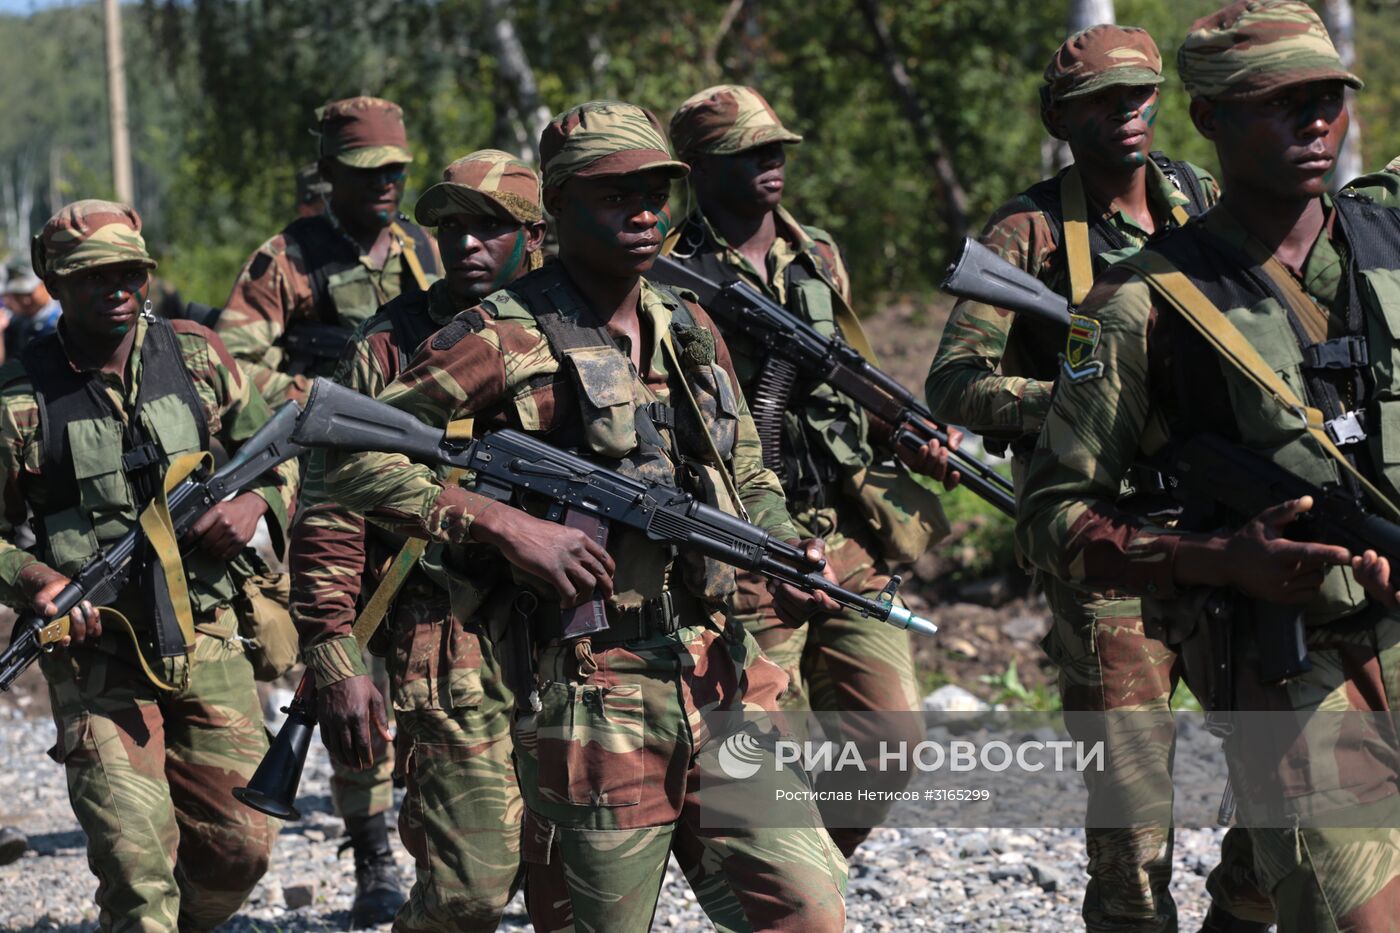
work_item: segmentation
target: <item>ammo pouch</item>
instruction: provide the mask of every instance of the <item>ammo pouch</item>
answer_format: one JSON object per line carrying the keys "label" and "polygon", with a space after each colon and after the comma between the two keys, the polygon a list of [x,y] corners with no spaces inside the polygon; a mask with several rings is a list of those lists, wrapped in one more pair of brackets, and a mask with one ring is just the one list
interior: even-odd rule
{"label": "ammo pouch", "polygon": [[948,534],[950,527],[938,495],[920,482],[899,462],[881,462],[845,476],[842,481],[845,492],[856,502],[861,515],[869,524],[879,542],[883,559],[894,565],[911,563],[923,555],[930,547]]}
{"label": "ammo pouch", "polygon": [[299,638],[289,610],[289,575],[272,571],[262,559],[248,548],[230,564],[230,570],[240,587],[233,601],[239,632],[245,644],[245,652],[253,667],[256,681],[272,682],[292,668],[298,659]]}

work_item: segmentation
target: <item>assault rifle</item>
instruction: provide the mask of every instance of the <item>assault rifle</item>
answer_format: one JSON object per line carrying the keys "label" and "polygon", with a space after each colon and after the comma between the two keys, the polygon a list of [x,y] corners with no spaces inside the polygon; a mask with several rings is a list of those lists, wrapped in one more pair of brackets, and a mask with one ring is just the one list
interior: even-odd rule
{"label": "assault rifle", "polygon": [[[84,599],[97,606],[113,602],[129,580],[144,533],[137,524],[107,550],[83,566],[54,600],[58,613],[49,619],[32,612],[23,612],[15,622],[11,643],[0,657],[0,691],[8,690],[14,681],[44,651],[50,650],[68,634],[70,612]],[[228,496],[243,489],[270,468],[305,451],[290,438],[302,409],[296,402],[287,402],[249,439],[225,465],[208,478],[188,477],[167,496],[176,540],[182,539],[203,515]]]}
{"label": "assault rifle", "polygon": [[[1189,437],[1158,459],[1167,467],[1167,488],[1190,509],[1208,503],[1243,523],[1270,507],[1304,496],[1313,497],[1314,507],[1289,526],[1289,538],[1338,545],[1357,555],[1370,548],[1389,560],[1393,568],[1400,568],[1400,526],[1369,511],[1365,503],[1338,485],[1319,487],[1274,462],[1219,435],[1204,433]],[[969,238],[941,287],[947,292],[1068,325],[1069,306],[1064,298]],[[1309,670],[1302,613],[1297,607],[1258,602],[1252,608],[1253,639],[1259,653],[1259,675],[1265,683],[1279,683]]]}
{"label": "assault rifle", "polygon": [[[658,544],[675,546],[810,592],[822,591],[838,603],[865,616],[926,635],[936,634],[937,626],[892,602],[900,579],[895,577],[875,601],[845,589],[821,576],[821,565],[808,561],[803,550],[772,538],[767,531],[704,503],[685,491],[628,477],[512,429],[496,430],[476,440],[456,441],[411,415],[322,378],[317,378],[292,438],[304,447],[325,447],[343,451],[396,451],[422,463],[460,468],[475,474],[475,491],[508,502],[527,492],[559,504],[557,519],[570,525],[576,516],[591,520],[589,528],[601,545],[606,542],[608,525],[619,525],[640,531]],[[606,627],[606,619],[598,619],[591,632]]]}
{"label": "assault rifle", "polygon": [[[838,337],[826,337],[742,280],[721,285],[701,276],[668,256],[658,257],[650,273],[659,281],[695,291],[703,307],[716,317],[762,343],[771,353],[770,364],[759,378],[760,386],[752,413],[762,441],[766,465],[773,467],[782,434],[783,419],[799,372],[810,380],[827,383],[853,400],[875,418],[891,427],[890,443],[916,449],[934,440],[946,446],[949,437],[935,422],[930,411],[903,386],[864,358],[856,349]],[[1007,515],[1015,515],[1015,496],[1010,482],[989,465],[959,451],[949,451],[949,464],[962,474],[962,484]]]}
{"label": "assault rifle", "polygon": [[965,238],[961,250],[947,270],[941,289],[957,297],[971,299],[1066,327],[1070,326],[1070,306],[1065,298],[1050,290],[1039,280],[1014,266],[974,239]]}
{"label": "assault rifle", "polygon": [[[867,616],[926,635],[935,635],[938,626],[893,603],[900,578],[896,575],[874,601],[826,580],[801,549],[774,539],[760,528],[699,501],[684,491],[627,477],[514,430],[498,430],[473,440],[456,440],[406,413],[322,378],[315,379],[293,438],[299,445],[347,451],[397,451],[420,463],[459,468],[475,474],[475,490],[507,502],[529,492],[554,503],[548,517],[589,533],[605,545],[610,524],[636,529],[658,544],[680,547],[809,591],[822,591],[840,604]],[[309,743],[317,721],[315,680],[308,670],[286,709],[287,721],[247,786],[232,791],[243,804],[280,819],[297,819],[296,794]],[[601,631],[609,625],[601,602],[596,596],[591,602],[567,613],[563,627],[566,638]]]}

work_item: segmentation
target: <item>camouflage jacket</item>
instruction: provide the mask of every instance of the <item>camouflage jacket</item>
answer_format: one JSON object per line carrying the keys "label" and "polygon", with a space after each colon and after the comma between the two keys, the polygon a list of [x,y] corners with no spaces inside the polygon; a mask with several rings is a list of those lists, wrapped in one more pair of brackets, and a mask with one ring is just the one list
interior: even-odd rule
{"label": "camouflage jacket", "polygon": [[[476,432],[509,426],[550,439],[577,433],[581,408],[574,387],[527,308],[510,288],[489,296],[478,308],[462,313],[420,350],[407,371],[386,387],[379,399],[438,427],[465,418],[473,418]],[[460,486],[444,487],[434,472],[393,452],[326,457],[326,495],[339,503],[389,527],[438,541],[467,542],[472,520],[496,500]],[[736,487],[753,521],[779,538],[796,539],[777,477],[762,466],[759,439],[742,397],[737,400],[738,428],[731,464]],[[650,344],[641,350],[643,387],[664,404],[671,399],[671,378],[659,337],[670,327],[671,311],[662,293],[644,281],[639,309]],[[648,578],[628,561],[619,560],[613,608],[637,604],[655,594],[663,580]],[[715,335],[715,361],[732,382],[736,378],[728,350],[713,323],[698,305],[687,303],[695,322]],[[630,532],[615,534],[608,545],[615,555],[629,546]],[[561,265],[555,262],[528,277],[564,277]],[[655,553],[654,545],[644,544],[643,549]]]}
{"label": "camouflage jacket", "polygon": [[[30,505],[23,489],[41,501],[45,490],[39,431],[39,412],[33,389],[21,362],[13,359],[0,368],[0,466],[4,474],[3,509],[0,513],[0,602],[16,607],[28,604],[19,584],[21,574],[38,559],[11,542],[15,528],[24,522]],[[270,418],[269,409],[216,334],[201,325],[185,321],[172,321],[179,347],[202,405],[211,440],[216,438],[232,453]],[[269,502],[266,517],[276,547],[280,551],[297,487],[296,464],[286,462],[247,488]],[[98,375],[115,410],[124,417],[135,405],[141,377],[141,348],[149,326],[143,317],[138,322],[127,380],[105,372]]]}
{"label": "camouflage jacket", "polygon": [[[1062,336],[1058,332],[1052,340],[1037,322],[1016,322],[1013,312],[970,300],[961,300],[953,307],[925,384],[926,399],[935,417],[1006,442],[1037,432],[1048,410]],[[982,243],[1012,264],[1039,279],[1056,292],[1068,296],[1068,278],[1054,225],[1024,191],[995,212],[980,237]],[[1175,187],[1153,160],[1147,161],[1149,204],[1158,223],[1167,223],[1173,206],[1189,206],[1189,198]],[[1147,243],[1148,233],[1114,204],[1101,217],[1137,249]],[[1192,166],[1209,203],[1213,204],[1220,194],[1215,180],[1205,170]],[[1118,259],[1121,255],[1105,254],[1105,259]]]}
{"label": "camouflage jacket", "polygon": [[[303,399],[313,377],[283,372],[288,359],[279,339],[295,322],[318,320],[312,273],[304,259],[302,246],[285,229],[258,248],[243,267],[215,326],[231,352],[238,358],[270,405],[290,398]],[[361,319],[348,322],[351,326],[361,323],[372,311],[398,294],[404,241],[394,236],[382,267],[375,268],[366,254],[359,259],[368,273],[375,295]],[[333,215],[328,209],[323,216],[337,231],[341,230]],[[398,223],[407,231],[410,222],[400,217]],[[424,264],[433,267],[436,261],[421,257]],[[431,248],[436,252],[436,242],[428,238]]]}
{"label": "camouflage jacket", "polygon": [[[1292,470],[1299,464],[1322,475],[1336,466],[1310,443],[1297,440],[1303,433],[1295,412],[1288,442],[1279,447],[1280,428],[1272,423],[1261,430],[1249,426],[1268,417],[1285,422],[1290,416],[1256,391],[1241,387],[1243,380],[1129,265],[1119,265],[1100,277],[1080,313],[1091,320],[1087,345],[1073,348],[1079,359],[1098,363],[1087,377],[1060,380],[1022,489],[1016,533],[1018,543],[1031,562],[1060,579],[1089,588],[1165,597],[1176,593],[1173,562],[1178,536],[1200,528],[1163,528],[1116,505],[1115,500],[1129,468],[1195,432],[1208,431],[1245,439],[1272,432],[1273,443],[1251,442],[1276,461],[1288,453]],[[1328,200],[1328,225],[1314,244],[1302,271],[1300,285],[1327,314],[1326,335],[1345,332],[1347,247],[1335,228],[1335,211]],[[1202,239],[1202,230],[1233,248],[1269,255],[1222,205],[1148,250],[1171,250],[1174,238]],[[1333,567],[1335,597],[1357,598],[1347,574]],[[1259,319],[1282,314],[1270,297],[1242,312]],[[1258,348],[1266,346],[1250,323],[1222,308]],[[1297,344],[1286,324],[1280,324],[1270,338]],[[1277,352],[1302,359],[1296,348]],[[1373,441],[1384,435],[1372,424]],[[1312,615],[1322,615],[1322,607],[1309,607]]]}
{"label": "camouflage jacket", "polygon": [[[840,252],[829,232],[801,225],[781,206],[775,211],[778,235],[768,253],[766,274],[760,274],[740,251],[728,245],[698,212],[688,217],[681,226],[672,258],[688,265],[712,256],[736,275],[830,337],[838,333],[831,309],[799,297],[788,272],[798,265],[827,294],[825,305],[833,300],[851,306],[850,280]],[[815,457],[853,473],[877,460],[868,438],[869,426],[865,411],[850,399],[823,383],[798,383],[789,406],[789,439],[799,430]],[[751,400],[757,378],[769,354],[761,344],[742,333],[726,327],[725,334],[745,396]]]}
{"label": "camouflage jacket", "polygon": [[[367,535],[364,518],[325,498],[319,480],[323,475],[324,451],[312,451],[307,472],[308,479],[290,545],[291,606],[306,663],[316,672],[318,688],[365,671],[362,653],[350,635],[363,585],[369,587],[377,583],[383,564],[393,553]],[[450,322],[458,312],[444,282],[438,281],[425,293],[410,293],[396,298],[357,329],[339,364],[335,381],[373,398],[400,375],[402,352],[389,314],[392,307],[430,318],[434,331]],[[416,347],[408,347],[405,352],[411,357]]]}

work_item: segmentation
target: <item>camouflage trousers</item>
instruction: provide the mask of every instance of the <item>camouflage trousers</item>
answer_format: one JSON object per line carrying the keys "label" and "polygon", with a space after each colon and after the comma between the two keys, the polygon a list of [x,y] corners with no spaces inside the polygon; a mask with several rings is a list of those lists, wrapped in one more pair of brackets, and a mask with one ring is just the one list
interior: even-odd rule
{"label": "camouflage trousers", "polygon": [[[1178,930],[1176,908],[1170,892],[1174,835],[1171,823],[1172,773],[1175,733],[1170,702],[1183,671],[1176,652],[1161,641],[1144,635],[1141,604],[1137,599],[1103,599],[1072,589],[1054,578],[1042,577],[1054,622],[1042,645],[1059,667],[1059,684],[1066,724],[1076,741],[1105,741],[1109,765],[1104,771],[1084,771],[1089,800],[1086,833],[1089,877],[1082,912],[1088,932],[1174,933]],[[1236,838],[1223,850],[1220,874],[1220,906],[1243,918],[1272,919],[1253,881],[1246,841]],[[1108,826],[1125,813],[1146,814],[1160,812],[1160,816],[1129,827]],[[1119,717],[1074,714],[1132,713]]]}
{"label": "camouflage trousers", "polygon": [[[1313,717],[1324,729],[1307,733],[1284,754],[1239,753],[1236,743],[1245,741],[1242,729],[1226,741],[1226,751],[1242,814],[1250,801],[1264,799],[1263,787],[1281,787],[1295,822],[1291,829],[1250,829],[1242,854],[1250,858],[1253,875],[1272,903],[1280,933],[1323,931],[1367,932],[1396,930],[1400,916],[1400,765],[1395,744],[1394,713],[1400,706],[1400,613],[1392,611],[1374,624],[1349,627],[1313,627],[1306,633],[1311,670],[1277,687],[1260,684],[1250,663],[1234,665],[1234,708],[1242,710],[1351,711],[1390,714],[1379,721],[1391,723],[1380,741],[1336,717]],[[1208,887],[1217,900],[1228,904],[1233,892],[1225,889],[1239,873],[1224,862],[1209,878]],[[1327,815],[1342,807],[1346,826],[1379,828],[1308,828],[1311,816],[1313,825],[1344,822]]]}
{"label": "camouflage trousers", "polygon": [[[833,740],[854,742],[866,760],[877,760],[880,742],[907,742],[910,747],[924,740],[918,717],[907,715],[921,706],[909,634],[891,625],[850,612],[818,618],[796,629],[779,620],[763,578],[750,574],[740,574],[738,591],[732,603],[731,616],[752,633],[766,656],[789,676],[790,686],[779,698],[780,708],[790,711],[831,711],[863,714],[842,719],[846,732]],[[826,539],[828,563],[843,587],[873,599],[890,580],[873,553],[878,546],[858,523],[837,520],[834,510],[812,511],[797,516],[801,526]],[[871,827],[832,826],[827,829],[847,859],[870,833]],[[900,781],[881,783],[881,790],[902,791],[912,773]],[[886,719],[868,714],[891,711],[899,713]],[[882,818],[873,806],[863,811]]]}
{"label": "camouflage trousers", "polygon": [[[393,757],[379,740],[376,744],[374,767],[359,772],[332,759],[331,796],[336,812],[344,819],[371,817],[388,811],[393,804]],[[388,702],[389,686],[387,668],[384,660],[365,651],[365,659],[370,674],[377,688],[386,700],[386,708],[392,708]]]}
{"label": "camouflage trousers", "polygon": [[490,641],[477,627],[454,621],[445,595],[432,598],[400,599],[394,618],[390,690],[397,729],[395,740],[397,767],[408,787],[399,819],[399,837],[415,861],[416,880],[395,921],[395,931],[494,930],[515,890],[520,864],[520,830],[523,807],[512,760],[510,727],[514,701]]}
{"label": "camouflage trousers", "polygon": [[158,693],[137,666],[125,638],[109,628],[102,641],[118,653],[84,648],[42,658],[59,739],[49,755],[65,766],[70,802],[87,839],[88,864],[99,880],[96,897],[102,930],[181,931],[211,930],[235,914],[267,868],[278,823],[234,800],[232,790],[247,783],[268,747],[251,666],[236,638],[234,614],[225,611],[216,622],[200,626],[192,653],[163,662],[163,677],[178,684],[188,670],[188,685],[175,693]]}
{"label": "camouflage trousers", "polygon": [[[722,633],[710,625],[695,625],[670,634],[603,648],[581,658],[573,646],[546,646],[539,658],[541,711],[516,717],[517,766],[527,808],[523,843],[531,917],[536,929],[621,933],[649,930],[669,856],[673,855],[714,925],[722,931],[838,931],[844,927],[845,864],[811,808],[807,825],[791,828],[709,828],[700,814],[698,755],[712,744],[704,713],[725,710],[774,710],[787,678],[762,656],[753,638],[734,625]],[[787,771],[785,781],[806,782],[802,773]]]}

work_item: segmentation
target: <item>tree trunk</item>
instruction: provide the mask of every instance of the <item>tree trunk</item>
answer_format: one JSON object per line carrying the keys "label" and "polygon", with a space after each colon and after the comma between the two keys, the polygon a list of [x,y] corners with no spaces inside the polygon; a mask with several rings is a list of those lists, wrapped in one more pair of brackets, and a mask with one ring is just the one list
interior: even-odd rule
{"label": "tree trunk", "polygon": [[877,0],[859,0],[859,6],[876,41],[881,59],[931,168],[951,240],[955,243],[969,232],[968,196],[945,146],[918,96],[891,35],[880,15]]}
{"label": "tree trunk", "polygon": [[537,164],[539,160],[538,144],[540,133],[553,115],[540,99],[537,81],[515,28],[511,14],[513,0],[486,0],[485,7],[493,49],[499,62],[501,79],[512,90],[515,101],[515,109],[519,115],[532,157]]}
{"label": "tree trunk", "polygon": [[[1343,65],[1348,71],[1355,71],[1354,17],[1351,0],[1324,0],[1321,13]],[[1350,125],[1331,180],[1332,191],[1336,191],[1365,171],[1362,150],[1361,128],[1354,100],[1354,92],[1349,89],[1345,92],[1350,116]]]}
{"label": "tree trunk", "polygon": [[[1070,0],[1066,28],[1068,36],[1094,25],[1103,24],[1112,24],[1116,22],[1113,0]],[[1047,134],[1047,143],[1042,146],[1042,161],[1045,176],[1052,175],[1072,163],[1073,157],[1066,142],[1054,139]]]}

